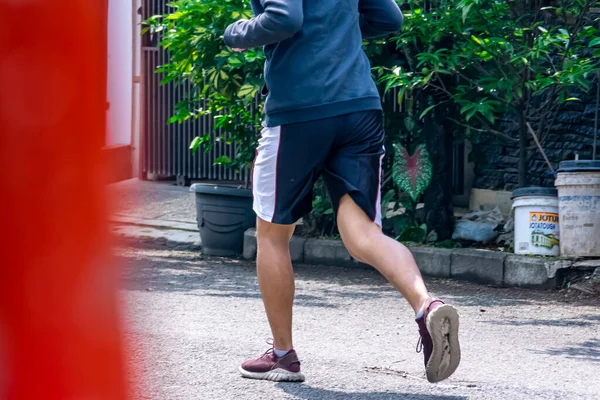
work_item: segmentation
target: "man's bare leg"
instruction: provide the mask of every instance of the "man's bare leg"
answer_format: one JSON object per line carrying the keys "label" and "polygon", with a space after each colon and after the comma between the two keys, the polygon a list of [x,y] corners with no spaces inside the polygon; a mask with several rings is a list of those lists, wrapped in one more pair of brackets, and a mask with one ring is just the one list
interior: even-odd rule
{"label": "man's bare leg", "polygon": [[459,317],[455,308],[439,300],[430,298],[413,256],[406,247],[383,234],[381,230],[352,199],[349,195],[344,195],[340,202],[337,219],[339,231],[348,250],[353,257],[376,268],[397,288],[409,302],[416,314],[416,321],[419,328],[427,378],[431,382],[438,382],[451,376],[459,365],[461,356],[458,338]]}
{"label": "man's bare leg", "polygon": [[295,291],[294,276],[289,247],[289,243],[294,231],[295,225],[277,225],[257,218],[257,274],[263,301],[274,339],[274,348],[281,350],[289,350],[293,348],[292,335],[292,310]]}
{"label": "man's bare leg", "polygon": [[257,218],[257,273],[263,301],[273,336],[273,347],[257,359],[245,361],[240,368],[241,375],[247,378],[277,381],[291,381],[300,382],[306,379],[300,371],[300,364],[292,342],[292,311],[295,289],[293,272],[289,247],[289,243],[294,231],[294,225],[280,225],[271,223]]}
{"label": "man's bare leg", "polygon": [[344,243],[352,257],[364,263],[371,265],[384,275],[407,300],[416,314],[428,299],[429,296],[420,272],[410,251],[400,243],[384,235],[381,230],[356,204],[349,195],[344,195],[340,202],[337,221],[339,230]]}

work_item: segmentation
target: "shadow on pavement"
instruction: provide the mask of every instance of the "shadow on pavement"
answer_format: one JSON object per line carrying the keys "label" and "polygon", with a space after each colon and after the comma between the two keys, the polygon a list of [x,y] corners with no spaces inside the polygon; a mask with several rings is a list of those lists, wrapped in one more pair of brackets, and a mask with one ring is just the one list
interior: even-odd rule
{"label": "shadow on pavement", "polygon": [[[125,252],[120,252],[117,256],[128,264],[125,275],[126,287],[131,290],[145,290],[150,287],[153,291],[176,292],[187,292],[191,295],[201,296],[252,298],[260,298],[254,263],[245,260],[207,257],[193,251],[178,250],[151,243],[141,244],[128,246]],[[297,265],[295,269],[296,281],[302,284],[297,291],[297,306],[329,307],[333,308],[338,306],[329,302],[329,298],[346,299],[359,299],[393,297],[399,296],[396,292],[376,270],[365,268],[346,268],[327,266]],[[444,293],[445,299],[459,306],[485,307],[558,304],[568,302],[574,305],[600,305],[600,299],[569,300],[555,292],[521,289],[513,289],[489,287],[460,281],[426,278],[428,287],[434,295],[438,292]],[[559,326],[572,324],[576,326],[588,326],[599,320],[595,315],[596,320],[541,320],[529,319],[509,321],[504,320],[491,322],[501,325],[546,325]],[[328,283],[330,287],[320,289],[323,296],[313,296],[310,292],[311,282]],[[351,289],[345,290],[348,285]]]}
{"label": "shadow on pavement", "polygon": [[390,392],[354,392],[336,391],[312,387],[304,384],[290,383],[279,383],[275,385],[286,393],[301,399],[311,400],[318,399],[368,400],[385,400],[389,399],[404,400],[466,400],[468,397],[460,396],[455,396],[435,395],[412,393]]}
{"label": "shadow on pavement", "polygon": [[[124,271],[125,286],[130,290],[149,290],[157,292],[183,292],[192,296],[217,297],[233,297],[243,299],[260,299],[260,293],[256,277],[255,263],[235,259],[213,258],[204,257],[198,253],[168,249],[156,249],[140,246],[136,252],[118,255],[120,259],[125,262],[127,267]],[[331,302],[332,298],[347,298],[351,299],[368,298],[379,298],[389,296],[399,296],[392,287],[387,284],[383,277],[374,271],[350,269],[343,272],[338,269],[332,274],[331,267],[320,268],[308,266],[299,266],[296,270],[297,282],[306,282],[317,281],[340,285],[333,290],[323,288],[318,292],[312,292],[308,282],[304,289],[298,287],[295,302],[296,306],[305,307],[338,308],[338,304]],[[344,286],[352,287],[350,290],[344,290]]]}
{"label": "shadow on pavement", "polygon": [[544,354],[564,357],[584,361],[588,361],[600,363],[600,339],[597,338],[593,338],[581,343],[567,346],[560,348],[549,349],[541,351],[537,351],[538,354]]}
{"label": "shadow on pavement", "polygon": [[537,319],[529,317],[528,319],[508,319],[487,321],[486,323],[494,325],[511,326],[538,326],[569,327],[582,327],[598,325],[600,330],[600,315],[579,315],[575,318],[565,318],[561,317],[557,319]]}

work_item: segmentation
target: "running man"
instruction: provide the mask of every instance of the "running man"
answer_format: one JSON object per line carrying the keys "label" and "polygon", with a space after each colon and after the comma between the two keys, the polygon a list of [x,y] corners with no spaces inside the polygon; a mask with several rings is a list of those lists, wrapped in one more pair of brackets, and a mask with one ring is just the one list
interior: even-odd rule
{"label": "running man", "polygon": [[371,75],[369,60],[362,49],[362,40],[383,36],[401,30],[404,17],[394,0],[250,0],[255,18],[238,21],[227,28],[224,35],[226,44],[237,51],[263,46],[267,59],[265,69],[266,116],[253,169],[254,209],[257,215],[257,273],[262,297],[273,336],[273,347],[260,357],[242,364],[240,371],[243,377],[276,381],[304,381],[292,339],[292,311],[295,288],[289,245],[297,220],[311,211],[313,184],[321,174],[324,178],[336,212],[337,223],[343,242],[353,258],[377,268],[407,300],[415,312],[428,381],[435,382],[447,379],[461,362],[458,338],[459,318],[456,309],[430,297],[412,254],[406,247],[382,233],[380,198],[381,161],[384,155],[383,117],[380,97]]}

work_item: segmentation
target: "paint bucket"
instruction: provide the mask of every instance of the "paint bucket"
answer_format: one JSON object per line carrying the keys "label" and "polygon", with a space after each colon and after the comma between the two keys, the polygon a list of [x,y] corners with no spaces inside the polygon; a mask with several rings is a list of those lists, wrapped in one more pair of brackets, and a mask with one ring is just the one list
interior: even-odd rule
{"label": "paint bucket", "polygon": [[558,190],[559,200],[559,211],[561,222],[561,255],[569,257],[600,257],[600,161],[582,160],[560,162],[557,178],[555,184]]}
{"label": "paint bucket", "polygon": [[560,232],[557,190],[553,188],[533,187],[516,189],[512,194],[515,226],[514,237],[515,241],[514,246],[515,254],[553,256],[558,256],[560,252]]}

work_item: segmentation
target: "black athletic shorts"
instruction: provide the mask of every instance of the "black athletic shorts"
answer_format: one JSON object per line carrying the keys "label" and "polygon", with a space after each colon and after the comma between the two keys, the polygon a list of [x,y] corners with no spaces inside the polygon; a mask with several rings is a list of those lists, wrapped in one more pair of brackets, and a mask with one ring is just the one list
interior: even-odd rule
{"label": "black athletic shorts", "polygon": [[254,204],[254,210],[261,220],[278,224],[292,224],[312,210],[312,186],[322,173],[336,213],[342,196],[348,193],[361,209],[377,224],[381,225],[380,191],[381,181],[381,164],[385,150],[383,144],[384,140],[383,115],[378,109],[306,122],[274,127],[265,127],[262,131],[252,173]]}

